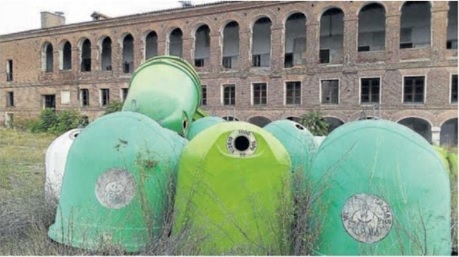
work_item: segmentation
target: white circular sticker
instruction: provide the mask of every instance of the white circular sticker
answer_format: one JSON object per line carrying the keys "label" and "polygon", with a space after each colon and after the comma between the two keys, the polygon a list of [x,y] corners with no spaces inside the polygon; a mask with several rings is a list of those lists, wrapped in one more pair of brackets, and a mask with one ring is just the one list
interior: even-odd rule
{"label": "white circular sticker", "polygon": [[129,204],[134,197],[136,192],[135,183],[130,173],[125,170],[121,169],[110,169],[99,177],[96,184],[95,193],[98,200],[104,207],[112,209],[119,209]]}
{"label": "white circular sticker", "polygon": [[344,227],[348,234],[358,241],[365,243],[375,243],[385,238],[392,228],[393,220],[393,215],[389,205],[382,199],[375,195],[363,194],[355,194],[346,201],[342,210],[341,216]]}
{"label": "white circular sticker", "polygon": [[257,146],[257,141],[255,135],[251,131],[245,130],[235,130],[228,136],[226,145],[229,153],[236,156],[243,157],[249,156],[253,154],[256,150]]}

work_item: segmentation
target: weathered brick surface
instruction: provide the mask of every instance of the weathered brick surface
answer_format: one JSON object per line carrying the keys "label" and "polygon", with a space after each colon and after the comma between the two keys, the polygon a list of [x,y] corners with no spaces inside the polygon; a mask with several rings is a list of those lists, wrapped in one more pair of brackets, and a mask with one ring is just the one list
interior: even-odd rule
{"label": "weathered brick surface", "polygon": [[[457,117],[457,104],[450,104],[450,74],[457,74],[457,50],[446,50],[446,29],[448,10],[448,2],[432,2],[432,40],[430,48],[416,49],[399,49],[400,37],[400,10],[403,2],[381,2],[386,11],[386,42],[384,51],[370,52],[357,52],[358,13],[368,2],[355,1],[285,2],[256,2],[252,1],[212,4],[189,8],[155,12],[23,32],[0,36],[0,69],[4,69],[7,60],[14,60],[14,80],[6,83],[6,72],[0,72],[0,124],[4,124],[5,112],[13,112],[16,118],[36,116],[42,109],[42,94],[56,94],[56,109],[77,109],[94,119],[104,112],[99,103],[99,92],[101,88],[110,88],[110,100],[120,100],[120,89],[127,87],[131,75],[122,73],[122,43],[125,36],[130,33],[134,39],[134,66],[138,67],[144,60],[146,35],[152,30],[158,34],[158,51],[159,55],[168,54],[169,33],[177,27],[183,31],[183,58],[194,64],[194,36],[197,29],[204,24],[210,27],[210,58],[204,67],[198,68],[203,85],[207,85],[208,105],[203,107],[214,116],[234,116],[241,120],[247,120],[255,116],[263,116],[273,120],[288,117],[298,117],[310,110],[319,110],[326,116],[338,118],[345,122],[359,118],[363,109],[367,109],[366,114],[372,114],[371,106],[360,106],[360,77],[381,77],[381,117],[397,121],[406,117],[419,117],[427,120],[434,126],[439,126],[446,120]],[[337,7],[344,12],[344,46],[342,59],[334,65],[319,64],[320,34],[320,17],[326,10]],[[285,21],[294,12],[302,12],[306,17],[306,50],[303,56],[305,65],[284,68]],[[269,68],[253,68],[251,58],[252,26],[260,17],[268,17],[271,21],[271,59]],[[221,66],[223,28],[231,21],[239,23],[239,66],[231,71]],[[410,105],[402,103],[403,77],[413,75],[426,76],[426,100],[424,104]],[[320,81],[326,79],[340,79],[340,103],[336,105],[322,105],[320,97]],[[285,85],[286,81],[302,81],[302,101],[300,105],[284,105]],[[251,84],[260,82],[268,83],[268,104],[260,107],[251,105]],[[108,36],[112,41],[112,71],[102,71],[100,57],[102,40]],[[80,72],[80,48],[85,38],[91,41],[91,72]],[[63,45],[68,40],[72,46],[72,71],[59,71],[60,53]],[[47,41],[53,45],[54,70],[47,73],[42,70],[42,49]],[[222,106],[222,84],[236,84],[236,106]],[[90,107],[80,107],[78,89],[89,88],[90,96]],[[6,92],[14,92],[16,107],[6,107]],[[70,91],[71,99],[70,104],[61,104],[61,91]]]}

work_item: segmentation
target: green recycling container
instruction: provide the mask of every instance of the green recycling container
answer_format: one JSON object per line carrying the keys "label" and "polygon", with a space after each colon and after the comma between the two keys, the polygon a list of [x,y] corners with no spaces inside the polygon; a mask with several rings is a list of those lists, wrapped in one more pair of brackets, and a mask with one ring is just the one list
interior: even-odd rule
{"label": "green recycling container", "polygon": [[180,153],[187,141],[174,132],[161,127],[153,120],[142,114],[131,112],[117,112],[99,118],[83,130],[76,139],[69,150],[55,222],[49,229],[48,236],[57,242],[79,248],[91,250],[102,250],[113,247],[129,252],[138,251],[162,233],[163,216],[168,206],[168,195],[175,191],[167,188],[174,178]]}
{"label": "green recycling container", "polygon": [[431,145],[423,138],[405,126],[387,120],[366,120],[348,123],[334,130],[321,145],[313,162],[310,178],[314,186],[314,214],[309,222],[318,228],[319,238],[317,244],[317,254],[326,255],[449,255],[451,250],[450,187],[447,172]]}
{"label": "green recycling container", "polygon": [[202,94],[199,77],[193,67],[183,59],[172,56],[159,56],[150,59],[136,70],[132,76],[129,87],[129,92],[124,103],[122,110],[138,112],[144,114],[158,122],[162,126],[185,136],[201,101]]}
{"label": "green recycling container", "polygon": [[266,125],[264,129],[274,135],[283,145],[288,152],[290,156],[292,164],[292,171],[302,172],[306,177],[309,170],[311,161],[318,148],[313,135],[309,131],[309,130],[299,123],[287,119],[274,121]]}
{"label": "green recycling container", "polygon": [[174,210],[175,216],[173,235],[180,238],[189,239],[178,243],[184,254],[198,254],[202,255],[239,254],[279,254],[287,249],[286,231],[290,226],[288,219],[292,204],[290,184],[291,176],[291,163],[288,153],[277,139],[263,129],[249,123],[236,121],[217,124],[203,131],[190,141],[180,157]]}
{"label": "green recycling container", "polygon": [[225,121],[223,118],[210,116],[208,117],[204,117],[199,119],[195,121],[191,124],[187,135],[187,139],[190,140],[200,133],[204,130],[212,126]]}

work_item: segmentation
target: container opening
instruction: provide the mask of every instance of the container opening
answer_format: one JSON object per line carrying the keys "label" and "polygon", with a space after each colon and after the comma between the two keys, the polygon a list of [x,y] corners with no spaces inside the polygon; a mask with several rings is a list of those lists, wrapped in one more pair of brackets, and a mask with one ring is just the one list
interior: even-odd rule
{"label": "container opening", "polygon": [[239,151],[245,151],[249,149],[250,143],[249,139],[245,136],[239,136],[235,138],[234,143],[235,148]]}
{"label": "container opening", "polygon": [[183,120],[182,125],[182,127],[185,131],[188,126],[188,121],[187,120]]}
{"label": "container opening", "polygon": [[295,127],[300,130],[304,130],[305,129],[302,125],[298,124],[295,124]]}

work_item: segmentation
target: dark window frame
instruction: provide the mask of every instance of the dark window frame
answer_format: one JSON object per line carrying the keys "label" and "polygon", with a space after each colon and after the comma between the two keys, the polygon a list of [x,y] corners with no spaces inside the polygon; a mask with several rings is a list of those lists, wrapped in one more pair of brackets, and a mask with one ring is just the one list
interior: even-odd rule
{"label": "dark window frame", "polygon": [[[339,91],[340,83],[339,79],[323,79],[325,80],[321,80],[321,104],[330,105],[335,105],[339,104]],[[327,85],[323,82],[328,82],[329,84]]]}
{"label": "dark window frame", "polygon": [[365,78],[361,78],[360,81],[360,103],[363,104],[379,104],[380,102],[381,90],[381,78],[379,77],[369,77]]}
{"label": "dark window frame", "polygon": [[12,91],[8,91],[6,97],[6,106],[9,107],[15,107],[14,98],[14,92]]}
{"label": "dark window frame", "polygon": [[287,81],[289,82],[285,82],[285,104],[288,105],[301,105],[301,93],[302,85],[301,81]]}
{"label": "dark window frame", "polygon": [[107,88],[104,88],[100,89],[100,104],[102,107],[107,106],[110,102],[110,90]]}
{"label": "dark window frame", "polygon": [[458,100],[458,74],[452,74],[451,77],[451,87],[450,102],[454,104],[457,104]]}
{"label": "dark window frame", "polygon": [[252,86],[252,104],[255,105],[266,105],[267,103],[267,83],[253,83]]}
{"label": "dark window frame", "polygon": [[[403,103],[406,104],[424,104],[425,102],[425,76],[405,76],[403,79]],[[421,84],[422,81],[422,86]]]}
{"label": "dark window frame", "polygon": [[86,107],[90,105],[89,98],[90,98],[89,89],[80,89],[80,103],[82,107]]}
{"label": "dark window frame", "polygon": [[207,104],[207,85],[201,85],[202,94],[201,105],[206,106]]}
{"label": "dark window frame", "polygon": [[236,88],[235,84],[225,84],[221,87],[223,87],[223,95],[222,99],[223,101],[223,105],[228,106],[234,106],[236,103]]}

